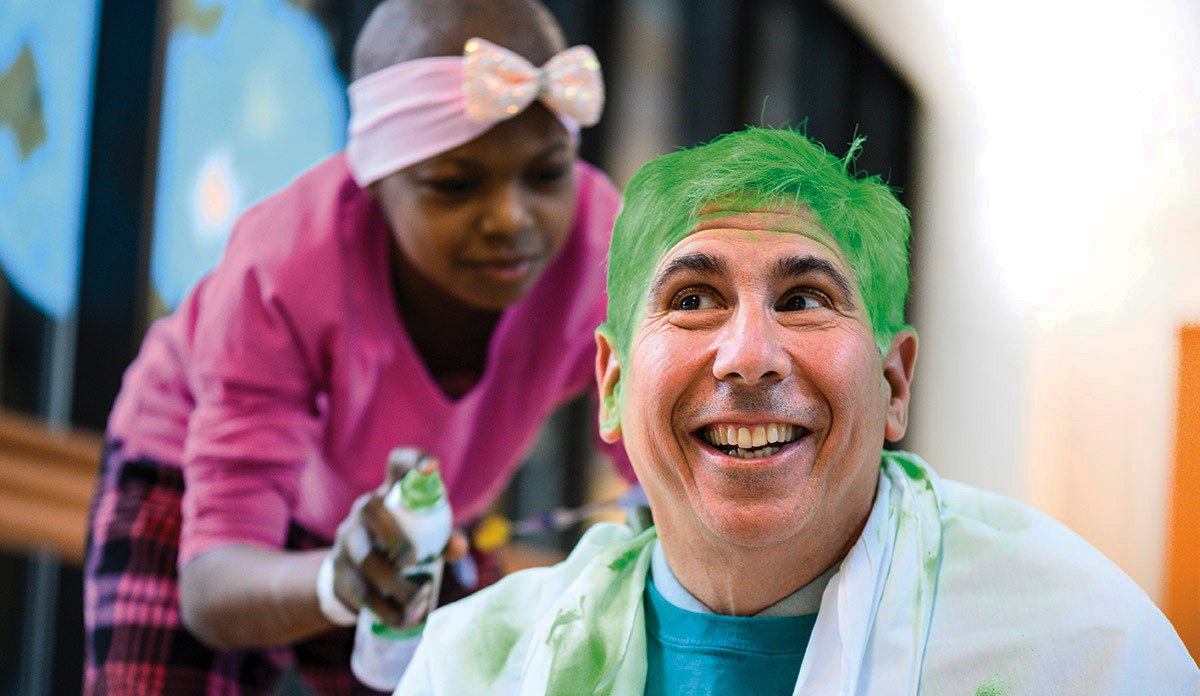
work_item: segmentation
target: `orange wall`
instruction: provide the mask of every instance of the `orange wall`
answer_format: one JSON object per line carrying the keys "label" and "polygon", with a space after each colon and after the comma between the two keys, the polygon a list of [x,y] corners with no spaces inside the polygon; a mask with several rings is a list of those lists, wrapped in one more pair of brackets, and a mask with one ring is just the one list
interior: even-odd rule
{"label": "orange wall", "polygon": [[1179,372],[1173,484],[1168,524],[1166,612],[1195,660],[1200,661],[1200,325],[1184,326],[1180,333]]}

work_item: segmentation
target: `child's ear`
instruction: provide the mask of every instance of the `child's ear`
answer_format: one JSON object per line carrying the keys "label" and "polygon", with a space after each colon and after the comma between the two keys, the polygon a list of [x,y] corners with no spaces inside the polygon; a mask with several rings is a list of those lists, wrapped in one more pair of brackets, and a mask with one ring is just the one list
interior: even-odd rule
{"label": "child's ear", "polygon": [[596,357],[596,378],[599,391],[599,429],[601,437],[605,443],[614,443],[622,437],[618,404],[620,366],[616,351],[605,332],[599,328],[595,334],[597,348]]}
{"label": "child's ear", "polygon": [[885,437],[888,441],[895,442],[902,438],[906,432],[908,407],[911,394],[911,386],[917,354],[918,340],[915,332],[909,329],[903,329],[896,334],[892,341],[889,351],[883,358],[883,376],[889,390],[886,408]]}

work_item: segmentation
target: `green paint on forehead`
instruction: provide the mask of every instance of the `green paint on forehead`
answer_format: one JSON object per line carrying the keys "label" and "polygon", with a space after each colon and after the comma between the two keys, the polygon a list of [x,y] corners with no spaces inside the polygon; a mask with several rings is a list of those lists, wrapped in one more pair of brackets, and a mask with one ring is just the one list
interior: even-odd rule
{"label": "green paint on forehead", "polygon": [[828,250],[850,278],[855,276],[854,269],[836,236],[823,226],[810,208],[791,205],[779,206],[764,205],[758,208],[730,207],[723,204],[707,206],[697,217],[695,226],[670,249],[659,262],[660,268],[678,247],[691,237],[703,231],[715,229],[726,231],[744,231],[747,235],[758,232],[799,235],[808,238]]}

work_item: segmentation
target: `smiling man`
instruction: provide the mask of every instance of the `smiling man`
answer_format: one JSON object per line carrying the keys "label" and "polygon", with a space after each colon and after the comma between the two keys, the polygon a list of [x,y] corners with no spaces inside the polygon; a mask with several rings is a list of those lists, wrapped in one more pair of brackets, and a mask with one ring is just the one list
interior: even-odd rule
{"label": "smiling man", "polygon": [[527,571],[431,616],[420,650],[397,693],[646,694],[1200,694],[1200,674],[1170,625],[1144,594],[1110,562],[1067,529],[1025,506],[938,477],[917,455],[882,449],[903,436],[917,352],[917,335],[902,319],[908,280],[908,214],[885,185],[850,173],[850,166],[793,131],[752,129],[651,161],[631,179],[610,249],[608,320],[597,330],[601,435],[624,444],[649,500],[655,525],[643,530],[608,523],[591,528],[566,562],[552,568]]}

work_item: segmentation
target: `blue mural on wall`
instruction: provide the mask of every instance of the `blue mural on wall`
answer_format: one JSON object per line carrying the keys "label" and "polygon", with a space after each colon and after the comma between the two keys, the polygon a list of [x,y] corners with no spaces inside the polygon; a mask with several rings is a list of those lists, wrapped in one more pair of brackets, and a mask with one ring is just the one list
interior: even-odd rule
{"label": "blue mural on wall", "polygon": [[236,216],[250,205],[287,184],[293,177],[344,145],[346,114],[344,83],[335,68],[330,38],[313,15],[284,0],[209,2],[174,0],[166,55],[150,274],[153,290],[168,308],[175,306],[195,281],[217,263]]}
{"label": "blue mural on wall", "polygon": [[97,0],[5,0],[0,3],[0,267],[16,290],[49,316],[60,319],[70,314],[77,304],[81,236],[96,33]]}

